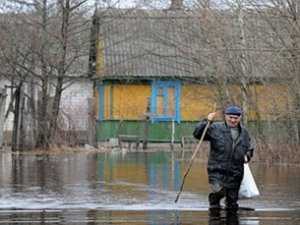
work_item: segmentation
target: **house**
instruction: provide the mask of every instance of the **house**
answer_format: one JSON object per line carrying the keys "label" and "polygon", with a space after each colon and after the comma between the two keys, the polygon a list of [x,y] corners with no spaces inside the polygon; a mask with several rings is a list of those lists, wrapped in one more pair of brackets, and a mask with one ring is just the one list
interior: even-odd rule
{"label": "house", "polygon": [[[180,10],[134,10],[107,9],[103,11],[99,10],[94,16],[92,42],[90,67],[91,75],[95,81],[95,108],[97,120],[97,141],[103,141],[123,135],[134,135],[152,142],[165,142],[180,141],[183,136],[190,136],[196,123],[213,109],[214,103],[225,103],[224,96],[231,102],[241,103],[243,98],[240,86],[243,76],[237,76],[235,71],[231,67],[224,54],[213,49],[207,32],[202,25],[202,18],[197,12]],[[274,116],[271,112],[281,113],[284,109],[287,96],[287,87],[274,77],[257,67],[251,76],[247,77],[249,104],[253,104],[248,113],[250,120]],[[222,28],[226,38],[239,38],[239,35],[226,32],[226,28],[231,23],[227,21]],[[258,56],[253,56],[254,59],[261,60]],[[271,82],[265,85],[266,80]]]}

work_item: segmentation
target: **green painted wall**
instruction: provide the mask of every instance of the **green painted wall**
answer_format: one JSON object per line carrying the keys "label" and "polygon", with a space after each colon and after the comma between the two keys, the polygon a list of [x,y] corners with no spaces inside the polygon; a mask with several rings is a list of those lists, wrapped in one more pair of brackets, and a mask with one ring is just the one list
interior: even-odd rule
{"label": "green painted wall", "polygon": [[[108,140],[110,138],[116,138],[119,134],[136,135],[143,137],[145,129],[145,123],[140,121],[122,121],[122,122],[114,120],[106,120],[104,121],[99,121],[97,124],[97,140],[100,141]],[[170,142],[171,140],[172,122],[166,122],[154,123],[148,122],[148,140],[151,142]],[[182,122],[180,123],[175,123],[175,141],[180,141],[182,136],[191,136],[197,122]]]}
{"label": "green painted wall", "polygon": [[[135,135],[139,135],[142,140],[145,131],[145,122],[136,120],[124,121],[121,122],[116,120],[106,120],[104,121],[98,121],[97,126],[97,141],[104,141],[110,138],[116,138],[120,134]],[[247,126],[251,134],[263,139],[267,141],[269,139],[283,140],[287,140],[290,134],[287,129],[285,121],[272,121],[274,122],[261,121],[259,125],[258,123],[253,121],[254,122],[249,122],[248,126]],[[153,123],[149,122],[148,126],[148,142],[171,142],[171,136],[172,122],[165,122]],[[177,142],[181,141],[181,136],[192,136],[193,131],[198,121],[184,121],[180,123],[175,123],[175,141]]]}

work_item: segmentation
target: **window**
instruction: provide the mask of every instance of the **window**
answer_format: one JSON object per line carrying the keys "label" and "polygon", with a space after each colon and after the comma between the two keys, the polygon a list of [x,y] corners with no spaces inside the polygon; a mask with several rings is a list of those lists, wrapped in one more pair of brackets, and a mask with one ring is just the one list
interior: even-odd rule
{"label": "window", "polygon": [[152,85],[151,102],[151,118],[152,122],[159,121],[170,121],[174,120],[175,121],[180,122],[180,81],[153,81]]}

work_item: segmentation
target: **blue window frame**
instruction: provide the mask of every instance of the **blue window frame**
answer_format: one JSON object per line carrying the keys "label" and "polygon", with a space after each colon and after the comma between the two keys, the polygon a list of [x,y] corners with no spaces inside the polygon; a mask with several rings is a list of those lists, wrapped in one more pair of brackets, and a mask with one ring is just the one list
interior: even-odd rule
{"label": "blue window frame", "polygon": [[171,121],[173,120],[177,122],[180,122],[181,117],[180,116],[180,91],[181,85],[180,81],[153,81],[152,85],[151,102],[150,108],[151,114],[151,120],[152,122],[159,121]]}
{"label": "blue window frame", "polygon": [[98,120],[102,121],[103,119],[104,121],[104,84],[99,84],[97,85],[98,89],[98,110],[99,108],[98,115]]}

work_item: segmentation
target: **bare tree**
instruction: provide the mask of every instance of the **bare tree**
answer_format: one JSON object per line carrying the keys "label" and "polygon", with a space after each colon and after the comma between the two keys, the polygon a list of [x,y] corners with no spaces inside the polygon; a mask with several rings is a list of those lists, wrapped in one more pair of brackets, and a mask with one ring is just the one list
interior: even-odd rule
{"label": "bare tree", "polygon": [[[87,61],[89,41],[89,21],[88,16],[92,6],[86,5],[87,0],[38,0],[26,1],[10,0],[14,9],[3,15],[11,24],[1,23],[1,26],[5,28],[7,40],[1,44],[2,61],[6,63],[7,72],[5,74],[6,78],[13,79],[18,81],[17,85],[12,85],[12,88],[16,88],[20,85],[25,85],[27,101],[24,104],[29,107],[33,118],[33,125],[36,147],[43,148],[48,148],[50,144],[55,144],[55,135],[57,128],[57,120],[60,110],[62,93],[75,79],[87,77]],[[24,38],[21,41],[18,35],[20,35]],[[24,11],[16,11],[20,8]],[[22,31],[18,30],[18,27],[22,28]],[[15,113],[15,119],[19,118]]]}
{"label": "bare tree", "polygon": [[[299,37],[300,33],[299,20],[299,2],[296,0],[280,1],[272,0],[265,2],[261,2],[253,0],[247,0],[248,5],[252,8],[256,15],[258,21],[260,21],[260,25],[263,24],[263,29],[260,29],[257,41],[261,43],[266,51],[261,51],[261,55],[268,55],[270,58],[268,59],[269,63],[269,72],[274,74],[278,77],[285,81],[285,85],[288,86],[289,100],[286,109],[285,114],[280,115],[281,118],[285,118],[285,126],[290,137],[288,142],[299,143],[300,127],[298,114],[300,109],[299,100],[300,102],[300,88],[299,84],[300,78],[299,49],[300,40]],[[274,61],[270,61],[272,57]]]}

